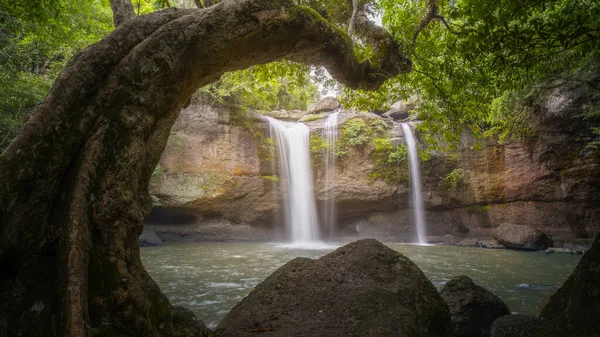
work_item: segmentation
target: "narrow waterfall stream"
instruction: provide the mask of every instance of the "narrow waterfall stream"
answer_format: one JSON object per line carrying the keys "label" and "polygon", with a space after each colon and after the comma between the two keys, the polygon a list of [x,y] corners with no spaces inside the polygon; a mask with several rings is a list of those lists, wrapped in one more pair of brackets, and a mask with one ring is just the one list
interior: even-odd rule
{"label": "narrow waterfall stream", "polygon": [[276,141],[279,160],[279,172],[284,203],[285,222],[293,244],[309,244],[317,242],[319,238],[319,229],[313,189],[313,178],[310,160],[309,139],[309,128],[303,123],[281,121],[270,117],[264,117],[269,121],[271,137]]}
{"label": "narrow waterfall stream", "polygon": [[323,135],[327,145],[324,161],[325,171],[325,198],[323,210],[323,223],[326,236],[331,239],[334,234],[336,226],[337,216],[335,202],[335,190],[336,168],[336,158],[338,131],[338,120],[339,110],[328,116],[324,123]]}
{"label": "narrow waterfall stream", "polygon": [[409,126],[406,122],[401,124],[405,136],[405,140],[408,148],[410,163],[409,162],[411,181],[412,205],[414,213],[414,220],[417,234],[418,244],[426,244],[425,220],[421,184],[421,177],[418,157],[415,143],[415,139]]}

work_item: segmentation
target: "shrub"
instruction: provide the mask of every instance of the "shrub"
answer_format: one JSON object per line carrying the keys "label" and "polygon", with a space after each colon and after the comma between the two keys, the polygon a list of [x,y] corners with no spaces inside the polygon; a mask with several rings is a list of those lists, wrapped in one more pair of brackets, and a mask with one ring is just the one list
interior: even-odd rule
{"label": "shrub", "polygon": [[397,146],[392,145],[389,139],[385,138],[375,138],[374,141],[375,145],[375,149],[372,154],[375,164],[374,171],[369,174],[369,178],[373,181],[379,179],[383,180],[390,184],[397,184],[408,179],[408,164],[407,160],[408,156],[408,150],[405,145]]}

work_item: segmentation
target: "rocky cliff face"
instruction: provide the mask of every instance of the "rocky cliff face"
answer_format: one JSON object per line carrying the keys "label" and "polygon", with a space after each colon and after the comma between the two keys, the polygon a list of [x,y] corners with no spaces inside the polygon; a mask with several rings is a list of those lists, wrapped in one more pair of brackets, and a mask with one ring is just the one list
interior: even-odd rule
{"label": "rocky cliff face", "polygon": [[[429,188],[425,197],[434,212],[429,213],[433,222],[442,222],[455,231],[488,234],[494,228],[503,223],[524,225],[541,230],[560,243],[574,237],[591,237],[600,230],[600,151],[586,147],[591,135],[588,123],[575,117],[586,109],[588,87],[584,84],[555,87],[544,92],[533,107],[532,128],[536,135],[525,141],[504,144],[488,141],[481,150],[468,150],[474,142],[466,141],[453,164],[446,159],[444,166],[449,164],[455,174],[454,179],[447,179],[436,187],[435,182],[439,177],[439,169],[428,164],[427,184]],[[443,216],[436,219],[438,213]]]}
{"label": "rocky cliff face", "polygon": [[[525,141],[502,144],[489,140],[483,143],[465,138],[456,153],[433,153],[430,159],[422,163],[424,197],[427,209],[428,235],[452,235],[492,238],[499,224],[508,223],[528,226],[552,236],[556,244],[579,237],[590,237],[600,230],[600,151],[585,147],[591,136],[588,125],[575,117],[588,105],[585,85],[564,85],[545,91],[533,109],[532,123],[535,135]],[[283,235],[280,212],[281,195],[273,151],[268,136],[268,125],[259,119],[231,108],[213,107],[195,104],[183,110],[173,128],[161,162],[154,175],[151,190],[156,206],[148,221],[152,224],[177,224],[193,231],[211,233],[209,239],[267,239]],[[341,139],[341,156],[337,158],[335,195],[338,212],[338,235],[343,236],[367,236],[390,240],[413,240],[412,212],[409,207],[408,178],[406,161],[389,165],[400,151],[404,141],[398,118],[406,118],[406,111],[378,115],[343,109],[339,115],[340,138],[347,126],[362,128],[368,140],[361,145],[348,145],[348,140]],[[304,121],[312,131],[311,148],[315,181],[315,194],[319,208],[327,195],[324,182],[325,170],[322,164],[322,131],[324,118],[339,106],[330,100],[311,107],[308,112],[296,111],[277,111],[270,114],[278,118]],[[413,105],[404,104],[394,107],[407,109]]]}

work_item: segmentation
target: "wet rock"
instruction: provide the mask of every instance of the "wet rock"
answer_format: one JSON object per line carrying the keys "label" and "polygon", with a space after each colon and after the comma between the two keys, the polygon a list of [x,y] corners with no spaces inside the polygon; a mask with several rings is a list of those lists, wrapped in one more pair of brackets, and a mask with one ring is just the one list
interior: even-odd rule
{"label": "wet rock", "polygon": [[493,322],[499,317],[510,314],[508,307],[495,295],[483,288],[477,285],[467,276],[459,276],[449,281],[443,288],[440,293],[449,308],[453,325],[453,337],[479,337],[490,336],[490,328]]}
{"label": "wet rock", "polygon": [[322,112],[333,111],[342,107],[338,99],[333,97],[327,97],[316,103],[309,105],[308,110],[308,114],[313,114]]}
{"label": "wet rock", "polygon": [[547,248],[552,246],[552,239],[542,232],[533,228],[527,226],[510,224],[505,223],[499,226],[496,230],[495,239],[508,248],[514,249],[533,250],[544,250]]}
{"label": "wet rock", "polygon": [[426,243],[430,244],[434,244],[441,243],[443,238],[444,237],[440,236],[428,235],[430,236],[426,236],[425,239]]}
{"label": "wet rock", "polygon": [[549,248],[545,251],[549,253],[568,254],[583,254],[583,251],[581,250],[575,249],[575,250],[568,248]]}
{"label": "wet rock", "polygon": [[164,244],[163,242],[157,234],[157,233],[152,230],[151,230],[145,228],[139,237],[139,246],[142,247],[161,246]]}
{"label": "wet rock", "polygon": [[586,251],[590,249],[592,245],[593,241],[593,239],[583,238],[579,238],[581,239],[571,240],[567,242],[564,242],[563,247],[563,248],[580,251]]}
{"label": "wet rock", "polygon": [[458,246],[473,247],[477,247],[478,239],[474,238],[466,238],[455,244]]}
{"label": "wet rock", "polygon": [[457,240],[454,236],[450,234],[445,234],[442,239],[442,243],[446,245],[451,245],[456,243],[457,241]]}
{"label": "wet rock", "polygon": [[491,337],[538,337],[538,334],[540,326],[539,318],[530,316],[516,314],[518,315],[505,315],[495,320],[491,328]]}
{"label": "wet rock", "polygon": [[541,337],[585,336],[600,336],[600,233],[590,250],[584,254],[574,271],[563,285],[550,299],[540,314],[541,324]]}
{"label": "wet rock", "polygon": [[496,240],[492,239],[490,240],[478,240],[476,246],[481,248],[492,249],[502,249],[507,248]]}
{"label": "wet rock", "polygon": [[450,319],[447,307],[434,287],[417,266],[406,257],[375,240],[365,239],[346,245],[318,259],[296,258],[277,270],[234,307],[218,325],[216,331],[222,336],[234,336],[238,337],[253,336],[262,331],[265,336],[284,336],[288,337],[305,336],[349,337],[354,336],[387,336],[426,337],[447,336],[450,331]]}

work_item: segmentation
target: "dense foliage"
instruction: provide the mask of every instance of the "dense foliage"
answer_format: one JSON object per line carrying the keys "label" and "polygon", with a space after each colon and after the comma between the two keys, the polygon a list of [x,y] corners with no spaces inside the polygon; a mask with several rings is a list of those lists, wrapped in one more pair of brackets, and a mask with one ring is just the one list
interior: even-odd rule
{"label": "dense foliage", "polygon": [[598,68],[600,35],[600,2],[592,0],[509,0],[497,1],[465,0],[439,1],[430,21],[422,21],[432,9],[430,1],[394,0],[381,0],[380,5],[383,10],[383,23],[408,50],[414,65],[412,73],[388,82],[377,92],[358,92],[344,89],[344,103],[367,109],[385,109],[387,104],[402,98],[420,97],[419,116],[426,121],[420,128],[428,135],[443,134],[446,140],[457,141],[460,133],[467,127],[476,135],[494,135],[505,139],[522,136],[528,132],[526,110],[519,108],[520,104],[532,100],[539,91],[533,90],[562,77],[581,77]]}
{"label": "dense foliage", "polygon": [[[401,44],[413,62],[413,71],[389,81],[377,92],[354,91],[342,88],[340,92],[344,105],[365,110],[384,110],[392,103],[400,99],[410,99],[419,102],[417,112],[425,122],[420,127],[421,133],[434,145],[439,135],[449,144],[457,142],[461,133],[467,130],[476,135],[498,137],[502,140],[528,135],[528,110],[523,107],[535,99],[541,87],[560,78],[581,79],[600,68],[600,2],[592,0],[451,0],[447,1],[381,0],[360,0],[360,8],[372,16],[381,16],[385,27]],[[0,0],[0,150],[14,137],[29,112],[43,97],[59,71],[70,57],[86,46],[102,38],[113,29],[112,16],[108,0]],[[201,90],[203,97],[211,102],[224,102],[255,110],[302,109],[320,97],[319,91],[332,87],[332,81],[321,68],[286,62],[277,62],[223,75],[220,81]],[[351,0],[303,0],[301,4],[310,6],[342,30],[346,30],[353,8]],[[167,0],[133,0],[136,15],[172,6],[187,7],[210,4],[218,1]],[[600,111],[594,110],[582,117],[593,122],[590,126],[600,137]],[[356,40],[356,52],[361,59],[367,60],[373,55],[370,46]]]}
{"label": "dense foliage", "polygon": [[203,88],[200,91],[204,99],[209,103],[216,102],[233,104],[241,108],[268,111],[279,109],[291,110],[296,109],[305,110],[309,104],[315,102],[319,96],[318,88],[311,76],[311,66],[285,61],[281,61],[268,64],[254,66],[248,69],[224,74],[219,81]]}
{"label": "dense foliage", "polygon": [[27,115],[45,95],[58,73],[75,53],[105,36],[113,29],[112,14],[107,1],[96,0],[90,1],[65,0],[61,1],[4,1],[0,3],[0,151],[6,147],[18,131]]}

